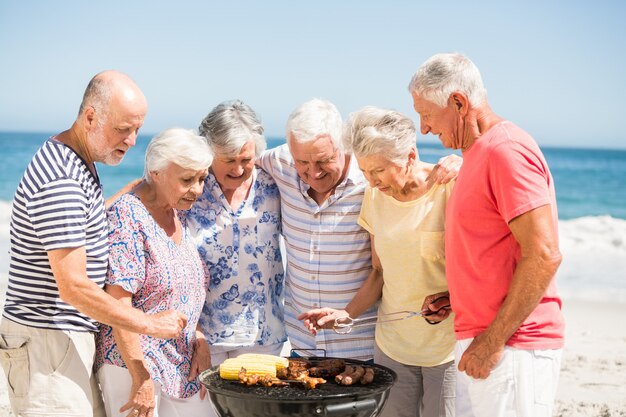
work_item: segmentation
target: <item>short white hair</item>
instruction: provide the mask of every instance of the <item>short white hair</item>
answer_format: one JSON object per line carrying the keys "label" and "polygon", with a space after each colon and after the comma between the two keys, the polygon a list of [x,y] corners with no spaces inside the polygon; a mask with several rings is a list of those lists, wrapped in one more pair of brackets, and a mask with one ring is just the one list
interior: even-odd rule
{"label": "short white hair", "polygon": [[263,134],[264,130],[261,122],[252,108],[240,100],[233,100],[231,101],[225,101],[217,105],[202,121],[199,127],[199,133],[206,138],[214,152],[229,156],[237,155],[241,149],[247,142],[254,141],[255,145],[255,155],[258,156],[266,149],[266,142]]}
{"label": "short white hair", "polygon": [[406,165],[409,153],[414,148],[417,152],[416,143],[416,127],[411,119],[396,111],[371,106],[367,106],[356,112],[351,114],[345,128],[344,137],[345,146],[358,158],[379,155],[384,157],[394,164],[400,166]]}
{"label": "short white hair", "polygon": [[477,67],[470,59],[459,53],[441,53],[433,56],[423,63],[412,78],[408,88],[410,92],[441,107],[446,107],[451,94],[457,91],[464,93],[468,98],[471,105],[476,106],[483,104],[486,100],[487,92],[483,84],[481,75]]}
{"label": "short white hair", "polygon": [[153,138],[148,145],[145,153],[144,180],[151,182],[151,172],[164,170],[168,165],[173,163],[185,169],[196,170],[208,169],[213,161],[213,154],[205,138],[196,134],[194,131],[181,128],[171,128],[165,130]]}
{"label": "short white hair", "polygon": [[292,140],[298,143],[307,143],[323,136],[328,136],[336,147],[343,151],[342,134],[342,120],[341,115],[335,105],[326,100],[318,99],[313,99],[306,102],[301,105],[291,113],[286,124],[286,136],[288,144]]}

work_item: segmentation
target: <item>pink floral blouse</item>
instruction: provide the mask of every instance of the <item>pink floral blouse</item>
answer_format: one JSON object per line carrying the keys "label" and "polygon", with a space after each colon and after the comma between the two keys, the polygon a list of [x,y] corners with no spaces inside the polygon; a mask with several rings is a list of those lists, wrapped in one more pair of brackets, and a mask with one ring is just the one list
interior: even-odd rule
{"label": "pink floral blouse", "polygon": [[[122,196],[108,211],[110,253],[106,284],[119,286],[132,294],[132,306],[147,313],[155,313],[171,309],[179,310],[188,317],[188,324],[181,336],[171,339],[159,339],[140,334],[140,341],[146,363],[152,379],[159,382],[167,395],[178,398],[188,398],[200,390],[198,379],[188,382],[195,338],[195,330],[204,302],[208,284],[196,247],[189,234],[184,216],[179,216],[184,229],[180,244],[176,244],[155,221],[135,194],[130,193]],[[96,371],[104,364],[126,367],[109,326],[101,325],[97,338]]]}

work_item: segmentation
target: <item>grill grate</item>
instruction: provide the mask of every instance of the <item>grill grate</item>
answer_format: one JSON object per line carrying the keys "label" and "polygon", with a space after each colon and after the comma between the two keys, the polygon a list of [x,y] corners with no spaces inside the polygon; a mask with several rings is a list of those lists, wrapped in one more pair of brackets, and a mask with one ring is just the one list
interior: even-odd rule
{"label": "grill grate", "polygon": [[[316,389],[306,389],[298,384],[282,387],[247,386],[235,381],[222,380],[219,376],[219,366],[203,372],[200,377],[201,383],[206,386],[209,391],[223,395],[241,398],[253,398],[257,400],[278,401],[316,401],[322,399],[336,399],[345,398],[346,400],[355,399],[386,391],[395,382],[396,376],[392,370],[376,364],[367,364],[366,366],[373,367],[375,374],[372,384],[364,385],[357,384],[349,386],[345,386],[335,383],[334,379],[328,379],[327,383],[319,385]],[[346,364],[357,365],[365,365],[361,361],[345,359]],[[314,365],[321,360],[329,358],[306,358]]]}

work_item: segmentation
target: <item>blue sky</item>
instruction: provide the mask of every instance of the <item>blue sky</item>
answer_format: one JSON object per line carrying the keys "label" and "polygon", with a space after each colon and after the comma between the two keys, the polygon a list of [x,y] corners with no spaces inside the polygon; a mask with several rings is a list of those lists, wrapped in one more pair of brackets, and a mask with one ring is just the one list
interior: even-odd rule
{"label": "blue sky", "polygon": [[[425,59],[437,52],[457,51],[467,54],[479,67],[488,90],[489,102],[496,113],[515,122],[534,135],[541,145],[626,148],[626,131],[623,126],[626,115],[626,1],[473,1],[469,2],[336,0],[332,1],[183,1],[177,2],[111,0],[107,2],[0,0],[0,130],[56,132],[68,128],[74,119],[84,89],[91,76],[104,69],[116,68],[133,76],[146,95],[150,106],[143,133],[154,133],[171,126],[194,128],[213,106],[226,99],[240,98],[252,106],[262,119],[268,136],[282,136],[287,115],[299,104],[315,96],[334,101],[344,116],[368,104],[393,108],[410,115],[417,122],[406,87],[413,73]],[[418,140],[437,141],[432,137]]]}

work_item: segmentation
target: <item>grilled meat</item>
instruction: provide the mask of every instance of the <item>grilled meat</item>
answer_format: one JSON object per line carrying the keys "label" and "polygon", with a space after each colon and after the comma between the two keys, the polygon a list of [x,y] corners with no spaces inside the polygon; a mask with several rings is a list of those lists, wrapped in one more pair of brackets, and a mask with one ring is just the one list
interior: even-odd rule
{"label": "grilled meat", "polygon": [[341,359],[327,359],[319,362],[316,366],[309,368],[309,375],[313,377],[331,378],[336,376],[342,373],[346,369],[345,361]]}

